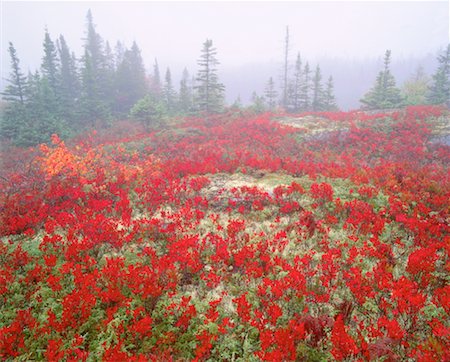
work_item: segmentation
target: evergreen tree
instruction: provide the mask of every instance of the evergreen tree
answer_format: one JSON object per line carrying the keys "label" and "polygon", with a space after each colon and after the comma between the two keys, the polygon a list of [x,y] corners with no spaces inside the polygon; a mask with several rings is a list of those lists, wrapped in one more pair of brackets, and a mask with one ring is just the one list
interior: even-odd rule
{"label": "evergreen tree", "polygon": [[[41,70],[41,77],[39,86],[41,87],[42,95],[41,100],[46,102],[46,104],[39,105],[46,109],[45,118],[51,117],[55,120],[62,119],[63,110],[60,95],[61,91],[60,86],[60,69],[57,50],[55,45],[50,36],[47,29],[45,29],[45,33],[43,45],[44,55],[42,59]],[[36,108],[32,109],[36,111]]]}
{"label": "evergreen tree", "polygon": [[126,115],[134,104],[145,95],[148,91],[145,69],[140,50],[135,41],[132,46],[129,50],[125,50],[122,61],[117,67],[116,80],[116,87],[117,91],[115,105],[116,112],[121,116]]}
{"label": "evergreen tree", "polygon": [[106,69],[106,65],[105,56],[103,48],[103,40],[96,31],[92,16],[90,9],[87,14],[87,36],[85,40],[84,51],[84,55],[82,59],[82,67],[81,76],[82,82],[81,103],[80,108],[82,109],[84,121],[90,120],[92,127],[95,120],[104,120],[109,117],[112,100],[107,96],[111,86]]}
{"label": "evergreen tree", "polygon": [[303,82],[300,87],[299,99],[300,105],[300,109],[303,111],[309,111],[311,107],[310,95],[311,81],[309,62],[306,62],[303,72]]}
{"label": "evergreen tree", "polygon": [[19,61],[16,50],[12,43],[10,41],[8,50],[10,55],[11,61],[11,72],[8,81],[10,83],[2,94],[2,98],[7,101],[17,103],[24,104],[25,100],[26,78],[21,71]]}
{"label": "evergreen tree", "polygon": [[51,39],[47,29],[45,29],[45,33],[43,46],[44,50],[44,55],[42,59],[41,70],[42,76],[47,78],[49,86],[56,94],[58,90],[59,86],[59,82],[58,55],[56,47],[54,43]]}
{"label": "evergreen tree", "polygon": [[100,97],[100,93],[98,79],[96,76],[94,62],[89,52],[86,49],[83,59],[83,67],[81,71],[81,81],[82,85],[81,89],[80,112],[84,122],[84,126],[86,126],[89,119],[91,121],[90,126],[94,126],[94,121],[101,119],[107,114],[108,110],[106,105]]}
{"label": "evergreen tree", "polygon": [[61,34],[57,45],[60,62],[59,96],[61,104],[63,118],[72,123],[77,117],[77,102],[80,96],[80,84],[78,76],[78,71],[76,65],[76,59],[74,54],[70,52],[69,48],[63,36]]}
{"label": "evergreen tree", "polygon": [[323,106],[323,110],[326,111],[336,111],[338,110],[338,106],[337,106],[335,97],[334,92],[334,85],[333,78],[331,75],[328,79],[325,92],[324,93]]}
{"label": "evergreen tree", "polygon": [[161,80],[158,62],[156,58],[155,57],[155,62],[153,68],[153,75],[151,83],[151,92],[154,98],[158,100],[158,101],[162,99],[162,89]]}
{"label": "evergreen tree", "polygon": [[449,44],[443,54],[439,55],[438,58],[439,65],[435,73],[432,78],[432,84],[429,90],[428,99],[429,103],[434,104],[445,104],[450,105],[450,44]]}
{"label": "evergreen tree", "polygon": [[155,127],[159,128],[165,124],[165,117],[166,111],[163,103],[157,100],[149,94],[148,94],[141,99],[132,107],[130,111],[130,118],[141,123],[142,123],[147,130]]}
{"label": "evergreen tree", "polygon": [[115,46],[114,59],[115,68],[117,68],[119,64],[121,64],[123,60],[124,56],[126,50],[123,44],[119,41],[118,40]]}
{"label": "evergreen tree", "polygon": [[242,101],[240,95],[238,95],[238,96],[231,106],[231,108],[236,109],[238,110],[242,108]]}
{"label": "evergreen tree", "polygon": [[265,93],[264,93],[268,108],[272,111],[276,108],[278,94],[275,88],[275,84],[272,77],[270,77],[266,85],[265,89]]}
{"label": "evergreen tree", "polygon": [[18,144],[28,146],[49,141],[52,134],[57,134],[63,137],[67,135],[67,124],[55,110],[55,95],[51,85],[47,76],[42,76],[36,71],[33,75],[29,75],[27,91],[27,118],[25,123],[23,123],[18,136]]}
{"label": "evergreen tree", "polygon": [[427,94],[429,82],[429,77],[425,73],[422,66],[419,66],[414,74],[404,83],[402,88],[402,92],[405,98],[405,104],[410,105],[421,105],[427,103]]}
{"label": "evergreen tree", "polygon": [[196,80],[198,83],[195,87],[197,94],[197,105],[200,111],[206,112],[206,114],[220,112],[222,109],[224,101],[224,86],[219,82],[217,72],[217,66],[219,62],[216,57],[217,52],[213,45],[212,40],[207,39],[203,44],[200,58],[198,61],[199,69]]}
{"label": "evergreen tree", "polygon": [[169,68],[167,68],[165,76],[165,81],[163,89],[164,100],[166,107],[166,108],[169,113],[173,113],[175,111],[176,99],[176,93],[172,83],[171,73]]}
{"label": "evergreen tree", "polygon": [[324,96],[322,86],[322,82],[321,84],[322,77],[319,64],[318,66],[317,64],[313,79],[312,90],[312,110],[315,111],[321,111],[324,109],[323,100]]}
{"label": "evergreen tree", "polygon": [[360,101],[366,109],[387,109],[399,107],[404,103],[400,90],[396,86],[395,78],[390,71],[390,59],[391,51],[387,50],[385,54],[384,63],[384,69],[378,74],[375,85]]}
{"label": "evergreen tree", "polygon": [[290,111],[295,113],[300,111],[301,107],[301,90],[303,77],[302,68],[302,63],[300,53],[298,53],[295,65],[295,71],[293,81],[292,80],[290,95],[288,103],[288,107]]}
{"label": "evergreen tree", "polygon": [[256,92],[253,92],[252,95],[252,105],[251,103],[250,109],[256,113],[261,113],[265,111],[266,109],[265,100],[263,96],[259,96]]}
{"label": "evergreen tree", "polygon": [[2,94],[2,98],[7,102],[1,118],[0,129],[1,138],[7,138],[16,141],[23,123],[26,122],[27,114],[27,110],[25,106],[27,84],[27,80],[20,68],[20,62],[15,48],[10,41],[8,50],[11,58],[11,71],[8,81],[9,83]]}
{"label": "evergreen tree", "polygon": [[189,85],[189,78],[190,78],[188,70],[184,68],[181,81],[180,82],[179,95],[178,108],[180,112],[187,114],[192,108],[192,90],[190,86]]}

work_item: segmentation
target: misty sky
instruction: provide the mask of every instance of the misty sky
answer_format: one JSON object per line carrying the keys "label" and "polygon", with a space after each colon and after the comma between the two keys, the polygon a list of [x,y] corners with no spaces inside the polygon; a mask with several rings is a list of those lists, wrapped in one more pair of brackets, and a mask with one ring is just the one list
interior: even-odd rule
{"label": "misty sky", "polygon": [[224,69],[252,63],[282,62],[285,27],[289,25],[291,36],[291,49],[292,59],[299,50],[304,58],[315,59],[325,56],[332,57],[364,58],[382,57],[386,49],[391,49],[394,57],[420,56],[427,53],[435,53],[449,42],[449,6],[447,1],[399,1],[375,2],[359,1],[307,2],[303,1],[289,2],[67,2],[19,2],[1,1],[1,68],[2,78],[8,77],[10,60],[7,48],[9,40],[14,43],[24,72],[33,71],[39,67],[42,55],[42,45],[45,26],[54,40],[62,33],[71,49],[80,57],[84,37],[87,9],[91,9],[97,30],[104,40],[109,40],[113,48],[118,39],[129,46],[134,39],[140,47],[147,69],[151,68],[155,56],[163,69],[170,65],[173,74],[180,73],[185,65],[194,74],[202,43],[207,38],[212,39],[218,51],[218,57]]}

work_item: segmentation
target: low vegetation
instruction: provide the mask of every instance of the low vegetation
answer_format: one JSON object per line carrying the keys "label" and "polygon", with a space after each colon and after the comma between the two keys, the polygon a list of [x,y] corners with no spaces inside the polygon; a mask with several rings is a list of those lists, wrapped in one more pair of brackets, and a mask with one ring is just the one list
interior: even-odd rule
{"label": "low vegetation", "polygon": [[282,116],[252,116],[236,113],[180,121],[168,129],[134,129],[127,127],[97,133],[66,143],[54,134],[51,143],[28,149],[2,150],[7,152],[0,179],[0,359],[5,360],[255,361],[394,360],[440,361],[450,360],[449,321],[450,306],[449,267],[450,182],[449,175],[450,148],[442,142],[449,113],[440,107],[423,106],[387,113],[344,112]]}

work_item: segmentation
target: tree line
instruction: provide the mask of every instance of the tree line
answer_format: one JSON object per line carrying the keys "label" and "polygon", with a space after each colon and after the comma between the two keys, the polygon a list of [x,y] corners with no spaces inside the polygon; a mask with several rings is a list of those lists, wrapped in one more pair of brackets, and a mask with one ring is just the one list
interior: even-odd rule
{"label": "tree line", "polygon": [[396,86],[396,81],[390,69],[391,57],[391,50],[386,50],[384,58],[384,66],[377,76],[374,85],[364,96],[360,101],[363,109],[374,110],[381,109],[379,110],[398,108],[407,105],[430,104],[438,105],[443,104],[450,106],[450,43],[445,50],[438,57],[438,67],[431,79],[424,73],[423,68],[419,67],[416,72],[403,86],[402,90]]}
{"label": "tree line", "polygon": [[[153,74],[147,74],[139,47],[134,41],[129,49],[118,41],[113,50],[108,41],[104,40],[96,30],[92,15],[89,10],[86,19],[86,34],[81,57],[77,57],[70,49],[63,36],[53,40],[46,28],[44,33],[43,52],[40,69],[26,75],[22,72],[16,49],[10,41],[8,49],[11,61],[11,71],[8,84],[1,96],[6,102],[0,123],[1,138],[11,140],[15,145],[26,146],[48,141],[50,135],[55,133],[63,137],[69,136],[90,128],[106,126],[118,119],[130,118],[142,123],[147,127],[158,125],[169,117],[177,115],[205,115],[221,112],[225,109],[225,86],[219,81],[217,51],[211,39],[206,39],[202,47],[196,75],[192,77],[185,67],[178,87],[173,83],[171,70],[167,68],[162,78],[157,59],[153,60]],[[338,109],[335,96],[332,75],[324,83],[321,69],[318,63],[313,70],[308,61],[304,61],[298,52],[291,67],[289,28],[286,28],[281,86],[277,87],[273,77],[269,77],[262,95],[253,92],[252,103],[248,108],[255,112],[272,111],[279,109],[292,113],[315,111],[334,111]],[[396,87],[395,80],[390,71],[390,50],[385,53],[384,68],[378,75],[374,86],[361,100],[362,107],[368,109],[378,109],[395,108],[406,104],[449,103],[450,45],[445,53],[438,57],[439,66],[431,82],[423,72],[418,72],[414,79],[406,83],[402,92]],[[231,108],[243,108],[238,98]]]}
{"label": "tree line", "polygon": [[218,81],[216,51],[210,39],[205,41],[198,64],[199,68],[196,76],[192,78],[185,67],[177,92],[169,67],[162,78],[156,58],[153,67],[153,74],[147,74],[139,47],[135,42],[128,48],[118,41],[113,51],[108,41],[104,41],[96,30],[91,12],[88,11],[82,57],[78,58],[70,49],[62,34],[55,40],[51,38],[49,32],[45,29],[43,44],[43,56],[39,70],[26,75],[22,72],[18,55],[14,46],[10,41],[8,49],[11,61],[11,70],[7,86],[1,96],[6,102],[2,114],[0,125],[1,138],[10,140],[15,144],[23,146],[33,145],[48,141],[50,135],[56,133],[63,137],[75,134],[89,128],[106,126],[115,120],[131,117],[149,126],[160,121],[165,117],[179,114],[208,113],[220,112],[224,105],[224,86]]}
{"label": "tree line", "polygon": [[273,110],[279,106],[286,111],[291,113],[327,111],[334,111],[338,109],[334,92],[334,83],[331,75],[324,86],[323,82],[322,71],[318,63],[313,71],[308,61],[303,61],[299,52],[297,53],[292,73],[291,71],[291,63],[289,57],[290,44],[289,27],[287,27],[284,44],[284,57],[280,92],[278,92],[273,76],[269,78],[265,86],[264,93],[261,97],[254,91],[252,98],[254,106],[257,110]]}

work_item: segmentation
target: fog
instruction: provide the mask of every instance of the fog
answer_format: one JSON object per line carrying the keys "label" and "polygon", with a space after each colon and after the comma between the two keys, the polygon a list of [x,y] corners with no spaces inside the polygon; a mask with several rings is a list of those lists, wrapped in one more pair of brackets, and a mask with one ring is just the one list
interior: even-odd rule
{"label": "fog", "polygon": [[157,57],[161,73],[169,66],[176,81],[185,66],[193,76],[197,70],[196,64],[202,45],[206,38],[212,39],[218,52],[217,56],[220,62],[219,77],[227,89],[227,101],[232,102],[239,94],[246,103],[254,90],[261,94],[269,76],[279,80],[282,67],[285,30],[289,25],[290,35],[290,61],[293,65],[297,52],[313,66],[318,62],[325,78],[333,74],[337,101],[343,109],[357,107],[359,99],[372,83],[382,63],[382,58],[386,49],[392,49],[392,70],[399,83],[404,81],[420,63],[429,74],[434,71],[436,54],[449,42],[449,6],[447,1],[410,1],[368,2],[362,1],[344,2],[340,1],[326,2],[72,2],[16,2],[2,1],[1,17],[1,58],[2,90],[9,73],[8,41],[12,41],[17,51],[23,72],[33,71],[39,68],[43,52],[42,46],[45,26],[54,40],[62,33],[70,47],[79,57],[82,53],[83,39],[85,34],[86,12],[91,9],[98,33],[113,46],[118,40],[130,46],[135,39],[141,50],[148,71]]}

